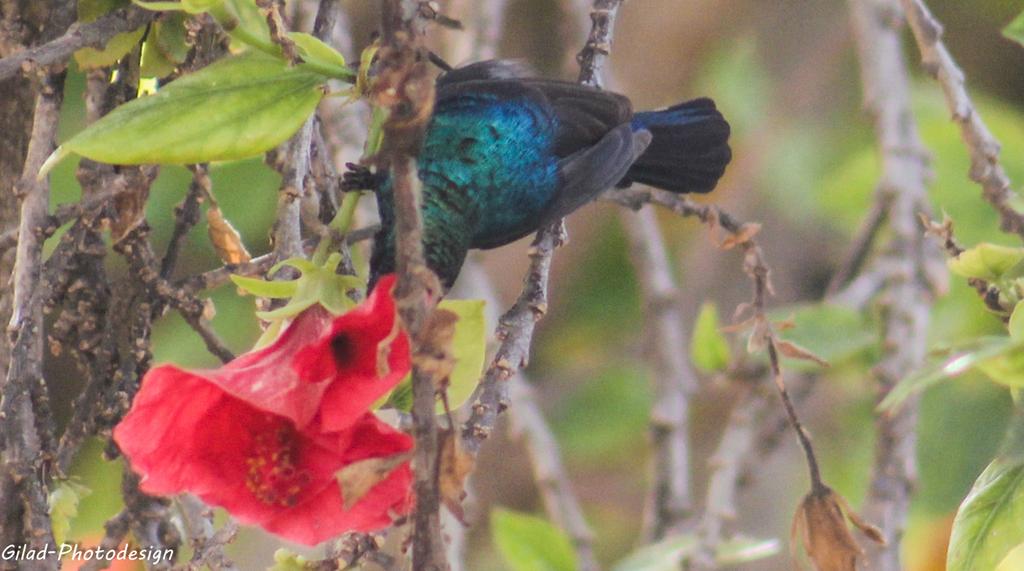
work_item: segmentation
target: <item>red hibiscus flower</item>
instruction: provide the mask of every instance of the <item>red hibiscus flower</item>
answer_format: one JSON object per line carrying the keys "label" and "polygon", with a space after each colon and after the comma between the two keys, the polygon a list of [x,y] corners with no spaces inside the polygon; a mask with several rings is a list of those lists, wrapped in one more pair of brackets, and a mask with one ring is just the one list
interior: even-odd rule
{"label": "red hibiscus flower", "polygon": [[413,439],[378,420],[368,407],[398,383],[410,367],[406,335],[396,330],[395,308],[390,293],[393,278],[352,311],[334,319],[317,304],[299,315],[272,345],[242,356],[215,370],[188,371],[169,365],[153,368],[147,375],[129,413],[115,429],[114,438],[135,471],[142,475],[142,491],[160,496],[191,491],[208,504],[224,507],[243,523],[254,524],[290,540],[312,545],[349,531],[370,531],[389,526],[393,515],[409,512],[411,472],[406,462],[346,507],[337,477],[339,470],[360,460],[388,457],[411,450]]}
{"label": "red hibiscus flower", "polygon": [[[315,342],[307,345],[298,352],[294,362],[300,377],[313,382],[328,380],[321,405],[324,427],[329,430],[344,430],[355,418],[405,377],[411,367],[409,339],[399,326],[394,300],[390,294],[395,282],[393,274],[383,277],[366,302],[333,320],[328,333]],[[377,294],[382,288],[387,294]]]}

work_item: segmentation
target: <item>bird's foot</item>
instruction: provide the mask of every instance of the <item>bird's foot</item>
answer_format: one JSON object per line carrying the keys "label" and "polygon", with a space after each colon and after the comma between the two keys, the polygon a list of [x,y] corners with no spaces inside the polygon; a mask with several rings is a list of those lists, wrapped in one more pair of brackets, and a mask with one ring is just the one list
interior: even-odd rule
{"label": "bird's foot", "polygon": [[356,191],[363,190],[376,191],[383,179],[383,175],[379,173],[375,173],[368,167],[354,163],[346,163],[347,171],[342,175],[341,188],[344,191]]}

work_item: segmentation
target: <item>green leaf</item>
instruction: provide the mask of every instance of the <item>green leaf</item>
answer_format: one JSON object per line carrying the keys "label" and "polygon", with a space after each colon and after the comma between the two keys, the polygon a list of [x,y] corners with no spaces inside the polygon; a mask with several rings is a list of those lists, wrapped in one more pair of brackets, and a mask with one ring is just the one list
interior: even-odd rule
{"label": "green leaf", "polygon": [[269,567],[267,571],[307,571],[313,568],[309,563],[306,557],[297,554],[286,548],[278,548],[274,554],[274,565]]}
{"label": "green leaf", "polygon": [[644,546],[635,551],[613,567],[613,571],[677,571],[683,562],[694,554],[698,546],[696,538],[692,535],[679,535],[669,537],[656,543]]}
{"label": "green leaf", "polygon": [[64,143],[44,165],[40,177],[60,158],[72,151],[94,160],[114,164],[182,164],[239,159],[259,154],[274,147],[292,135],[315,109],[323,94],[324,77],[301,66],[291,67],[281,61],[254,53],[226,59],[172,82],[155,95],[139,98],[119,107]]}
{"label": "green leaf", "polygon": [[777,539],[761,539],[736,536],[719,544],[716,549],[715,557],[716,563],[720,566],[733,566],[758,560],[776,555],[781,551],[781,542]]}
{"label": "green leaf", "polygon": [[405,412],[411,412],[413,403],[412,384],[412,377],[410,372],[384,399],[382,406],[393,408]]}
{"label": "green leaf", "polygon": [[1024,541],[1024,465],[1017,463],[1008,463],[998,458],[985,469],[960,507],[954,520],[947,559],[947,571],[975,571],[996,568],[1009,552]]}
{"label": "green leaf", "polygon": [[1002,34],[1007,38],[1021,45],[1024,45],[1024,11],[1002,30]]}
{"label": "green leaf", "polygon": [[910,396],[916,394],[941,381],[956,377],[976,367],[980,364],[1014,349],[1017,345],[1008,337],[988,336],[977,339],[969,349],[959,349],[923,368],[919,371],[901,380],[878,406],[878,410],[889,410],[898,406]]}
{"label": "green leaf", "polygon": [[[484,300],[442,300],[437,307],[456,313],[459,319],[455,326],[455,332],[452,344],[452,351],[457,362],[450,376],[450,382],[447,393],[449,406],[453,411],[466,403],[474,392],[481,378],[485,361],[487,332],[484,312],[485,304]],[[412,377],[408,374],[381,403],[384,406],[408,412],[412,406]],[[444,414],[443,404],[439,402],[436,408],[437,414]]]}
{"label": "green leaf", "polygon": [[187,41],[187,32],[185,28],[185,17],[183,13],[170,13],[152,24],[151,30],[142,48],[140,73],[142,77],[153,77],[162,78],[173,73],[178,65],[184,62],[191,48]]}
{"label": "green leaf", "polygon": [[[138,29],[117,34],[108,41],[105,46],[99,49],[88,47],[77,50],[74,55],[76,61],[82,69],[94,69],[113,65],[133,49],[146,30],[141,25]],[[113,10],[130,4],[129,0],[78,0],[78,19],[80,23],[89,23],[108,13]]]}
{"label": "green leaf", "polygon": [[289,37],[299,49],[302,60],[313,66],[324,74],[332,77],[351,78],[354,74],[347,66],[343,55],[321,40],[309,34],[297,32],[290,32]]}
{"label": "green leaf", "polygon": [[995,571],[1018,571],[1024,568],[1024,543],[1021,544],[1012,549],[1004,559],[999,564]]}
{"label": "green leaf", "polygon": [[1024,344],[1013,342],[1006,350],[997,355],[977,363],[976,368],[997,383],[1013,388],[1024,388]]}
{"label": "green leaf", "polygon": [[[822,303],[784,307],[772,312],[770,316],[772,320],[787,320],[792,322],[793,327],[785,331],[784,335],[786,340],[808,350],[815,355],[835,366],[843,361],[854,357],[875,343],[875,329],[863,313],[841,305]],[[803,369],[819,368],[815,363],[793,360],[791,367]]]}
{"label": "green leaf", "polygon": [[165,1],[131,0],[133,4],[149,10],[158,11],[183,11],[190,14],[199,14],[210,10],[223,2],[225,0],[182,0],[179,2]]}
{"label": "green leaf", "polygon": [[725,370],[730,360],[730,351],[728,343],[720,330],[717,306],[712,302],[705,302],[701,307],[694,328],[693,336],[691,342],[691,356],[693,364],[699,369],[705,372],[711,372]]}
{"label": "green leaf", "polygon": [[258,296],[277,298],[290,298],[287,304],[272,311],[257,311],[256,316],[263,320],[270,321],[292,317],[314,304],[318,303],[335,315],[341,315],[356,304],[348,294],[350,290],[363,290],[366,286],[361,278],[336,273],[342,255],[335,252],[320,265],[312,261],[301,258],[292,258],[280,262],[270,269],[268,273],[272,274],[282,267],[289,266],[301,271],[301,276],[297,280],[285,281],[262,280],[232,275],[232,280],[241,288]]}
{"label": "green leaf", "polygon": [[1010,419],[1008,428],[999,449],[999,456],[1003,461],[1024,464],[1024,407],[1018,402],[1015,407],[1013,416]]}
{"label": "green leaf", "polygon": [[[476,389],[482,374],[485,360],[487,333],[484,311],[486,303],[482,300],[444,300],[439,303],[438,307],[455,313],[459,317],[452,344],[452,350],[456,363],[450,377],[450,383],[447,391],[449,404],[452,410],[462,406],[470,397]],[[439,408],[439,413],[444,411]]]}
{"label": "green leaf", "polygon": [[1017,303],[1010,317],[1008,324],[1008,329],[1010,337],[1016,342],[1024,342],[1024,308],[1024,301],[1022,301]]}
{"label": "green leaf", "polygon": [[513,571],[576,571],[576,558],[570,542],[563,532],[545,520],[531,515],[500,509],[494,509],[491,515],[492,537],[508,567]]}
{"label": "green leaf", "polygon": [[989,243],[981,243],[974,247],[966,250],[955,258],[949,259],[947,263],[951,271],[960,276],[968,278],[977,278],[989,281],[996,281],[1024,260],[1024,248],[1010,247]]}
{"label": "green leaf", "polygon": [[[693,556],[698,546],[696,538],[692,534],[671,536],[656,543],[641,547],[614,566],[613,571],[677,571],[686,560]],[[718,566],[733,566],[773,556],[781,550],[780,542],[776,539],[763,540],[738,536],[722,542],[718,545],[715,554],[715,561]]]}
{"label": "green leaf", "polygon": [[176,64],[168,59],[157,49],[155,39],[149,39],[142,45],[140,64],[140,76],[143,78],[163,78],[173,73],[176,68]]}
{"label": "green leaf", "polygon": [[89,488],[70,480],[59,482],[49,495],[48,503],[55,543],[59,545],[65,542],[68,538],[67,534],[71,526],[71,522],[78,514],[78,508],[80,500],[92,492]]}
{"label": "green leaf", "polygon": [[235,285],[241,289],[256,296],[269,298],[280,299],[289,298],[293,296],[298,288],[298,284],[297,280],[278,281],[255,278],[237,275],[231,275],[230,278]]}
{"label": "green leaf", "polygon": [[182,14],[176,13],[167,15],[158,20],[154,25],[156,45],[160,52],[169,60],[176,63],[183,63],[187,58],[192,46],[187,42],[186,17]]}
{"label": "green leaf", "polygon": [[137,5],[150,10],[161,11],[182,11],[189,14],[199,14],[207,12],[240,47],[251,46],[269,55],[281,58],[281,48],[272,41],[267,20],[253,0],[183,0],[179,2],[131,0]]}

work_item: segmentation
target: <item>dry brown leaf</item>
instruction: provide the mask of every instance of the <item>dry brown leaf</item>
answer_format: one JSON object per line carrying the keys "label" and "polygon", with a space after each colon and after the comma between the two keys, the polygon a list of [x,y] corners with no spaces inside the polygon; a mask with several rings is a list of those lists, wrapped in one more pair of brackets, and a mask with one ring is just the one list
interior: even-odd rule
{"label": "dry brown leaf", "polygon": [[251,260],[251,256],[245,247],[238,232],[223,215],[219,207],[215,204],[211,204],[207,211],[208,234],[211,242],[222,261],[228,264],[238,264],[247,262]]}
{"label": "dry brown leaf", "polygon": [[796,327],[795,319],[795,315],[791,314],[790,316],[783,320],[773,322],[774,327],[779,331],[784,331],[792,329]]}
{"label": "dry brown leaf", "polygon": [[753,328],[748,338],[747,347],[748,353],[753,354],[758,353],[766,349],[768,341],[769,329],[767,322],[763,317],[759,316],[754,319]]}
{"label": "dry brown leaf", "polygon": [[727,237],[719,246],[723,249],[728,250],[747,243],[761,231],[761,224],[757,223],[746,223],[742,225],[738,232]]}
{"label": "dry brown leaf", "polygon": [[727,333],[738,333],[744,331],[753,327],[756,321],[756,317],[751,317],[742,321],[728,325],[722,326],[718,329],[722,332]]}
{"label": "dry brown leaf", "polygon": [[406,452],[390,456],[371,458],[350,464],[336,473],[335,477],[340,487],[345,509],[349,510],[375,486],[383,480],[398,467],[412,458],[412,452]]}
{"label": "dry brown leaf", "polygon": [[437,388],[441,389],[446,387],[447,381],[456,363],[451,347],[455,333],[455,327],[458,320],[458,315],[451,311],[443,309],[436,309],[432,314],[423,332],[420,346],[416,356],[416,363],[420,371],[428,374]]}
{"label": "dry brown leaf", "polygon": [[395,340],[402,331],[400,319],[395,318],[392,328],[388,335],[379,342],[377,346],[376,361],[376,370],[378,377],[386,377],[390,372],[389,358],[392,345]]}
{"label": "dry brown leaf", "polygon": [[834,499],[834,495],[829,489],[826,493],[820,494],[813,492],[805,497],[796,513],[791,532],[791,544],[795,550],[796,539],[798,535],[806,552],[818,571],[856,571],[856,561],[864,553],[847,527],[846,520],[839,505]]}
{"label": "dry brown leaf", "polygon": [[466,494],[464,489],[466,477],[475,469],[475,458],[463,449],[460,439],[451,430],[439,433],[441,450],[440,473],[439,483],[442,501],[451,512],[459,521],[464,523],[464,515],[461,503]]}
{"label": "dry brown leaf", "polygon": [[815,354],[809,350],[792,342],[783,340],[776,340],[776,347],[780,353],[787,357],[813,362],[823,367],[829,367],[830,363]]}
{"label": "dry brown leaf", "polygon": [[739,321],[746,315],[754,310],[754,304],[747,302],[739,303],[733,313],[733,318],[732,318],[734,322]]}
{"label": "dry brown leaf", "polygon": [[795,515],[791,530],[791,549],[796,560],[796,546],[798,537],[811,561],[817,571],[856,571],[856,564],[859,557],[863,556],[863,550],[853,536],[847,524],[847,518],[873,540],[883,543],[880,530],[865,522],[850,509],[846,500],[829,488],[824,486],[819,490],[813,490],[803,500]]}

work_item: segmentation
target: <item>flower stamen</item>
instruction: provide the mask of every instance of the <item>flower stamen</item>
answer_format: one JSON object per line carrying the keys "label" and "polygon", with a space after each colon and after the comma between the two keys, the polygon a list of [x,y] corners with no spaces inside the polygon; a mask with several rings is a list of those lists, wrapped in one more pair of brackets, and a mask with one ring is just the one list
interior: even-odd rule
{"label": "flower stamen", "polygon": [[261,433],[256,436],[251,455],[246,458],[247,469],[246,486],[257,499],[269,505],[292,507],[298,503],[298,499],[305,487],[311,480],[310,474],[297,468],[297,433],[291,425],[284,424],[273,430]]}

